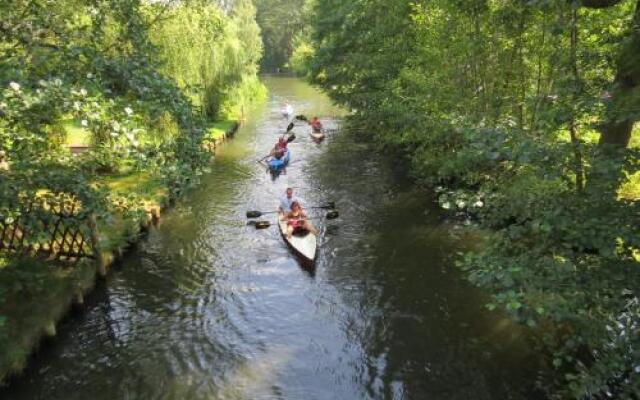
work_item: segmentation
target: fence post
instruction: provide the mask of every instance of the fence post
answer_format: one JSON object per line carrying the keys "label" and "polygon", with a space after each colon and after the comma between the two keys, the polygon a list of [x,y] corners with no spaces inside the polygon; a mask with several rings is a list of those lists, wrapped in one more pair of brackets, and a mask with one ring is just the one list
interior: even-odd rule
{"label": "fence post", "polygon": [[102,254],[100,247],[96,216],[92,213],[88,219],[88,225],[90,229],[90,236],[94,259],[98,270],[99,275],[104,278],[107,274],[106,267]]}

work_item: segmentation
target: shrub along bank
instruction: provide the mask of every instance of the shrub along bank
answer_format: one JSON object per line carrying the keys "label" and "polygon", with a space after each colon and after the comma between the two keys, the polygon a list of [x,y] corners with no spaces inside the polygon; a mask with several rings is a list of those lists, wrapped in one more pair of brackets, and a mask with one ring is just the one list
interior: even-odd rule
{"label": "shrub along bank", "polygon": [[309,18],[311,30],[300,36],[299,51],[294,52],[296,65],[329,93],[333,99],[353,111],[351,125],[374,138],[388,155],[400,151],[412,161],[415,178],[439,191],[442,208],[471,216],[475,225],[492,231],[483,246],[459,260],[471,281],[494,294],[488,308],[502,310],[517,321],[539,331],[539,346],[550,367],[539,385],[552,398],[636,398],[640,396],[640,199],[638,195],[639,131],[632,128],[640,116],[640,3],[636,0],[599,1],[595,0],[519,2],[451,1],[410,2],[402,0],[345,1],[339,0],[314,0]]}
{"label": "shrub along bank", "polygon": [[[235,127],[247,104],[265,95],[256,73],[262,50],[252,2],[240,0],[224,10],[212,2],[141,2],[137,0],[95,1],[66,0],[50,2],[20,0],[0,5],[0,150],[5,151],[10,168],[0,170],[0,216],[3,226],[15,227],[32,242],[51,242],[52,229],[32,213],[27,204],[60,195],[73,205],[78,225],[89,239],[89,216],[97,219],[93,248],[99,250],[94,254],[105,265],[118,256],[140,234],[140,224],[191,185],[207,170],[211,157],[209,143]],[[81,301],[83,291],[92,286],[96,267],[92,261],[66,265],[53,265],[4,253],[0,270],[0,383],[10,373],[20,370],[43,334],[55,334],[55,324],[74,299]],[[41,214],[52,207],[50,202],[44,201]]]}

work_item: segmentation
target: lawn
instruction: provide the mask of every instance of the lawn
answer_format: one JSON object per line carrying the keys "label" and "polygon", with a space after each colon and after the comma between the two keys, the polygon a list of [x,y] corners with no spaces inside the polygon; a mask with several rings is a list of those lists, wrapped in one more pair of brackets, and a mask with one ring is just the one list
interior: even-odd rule
{"label": "lawn", "polygon": [[222,121],[217,121],[210,124],[207,129],[207,134],[208,138],[213,139],[218,139],[224,137],[225,133],[233,128],[237,122],[233,120],[224,120]]}
{"label": "lawn", "polygon": [[72,119],[68,119],[63,122],[64,127],[67,132],[67,138],[66,143],[70,146],[88,146],[90,143],[90,137],[89,132],[82,127],[79,121]]}

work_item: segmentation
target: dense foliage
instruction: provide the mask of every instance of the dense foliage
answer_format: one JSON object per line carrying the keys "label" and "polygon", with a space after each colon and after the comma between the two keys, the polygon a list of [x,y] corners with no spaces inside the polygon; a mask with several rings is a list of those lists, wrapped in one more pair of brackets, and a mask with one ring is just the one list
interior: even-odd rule
{"label": "dense foliage", "polygon": [[309,40],[301,40],[296,62],[337,101],[353,111],[352,125],[370,133],[388,154],[402,153],[411,159],[416,178],[438,190],[442,207],[467,217],[486,232],[487,241],[460,260],[471,281],[494,293],[489,309],[500,308],[520,322],[538,330],[541,344],[555,373],[547,374],[543,388],[553,398],[637,398],[640,394],[640,211],[637,188],[630,188],[630,179],[637,182],[639,161],[638,136],[631,133],[640,115],[640,4],[637,0],[529,1],[494,1],[314,0],[311,17],[313,31]]}
{"label": "dense foliage", "polygon": [[189,6],[173,7],[166,11],[162,19],[151,27],[151,37],[165,63],[161,70],[176,81],[181,89],[191,97],[196,105],[200,107],[208,118],[239,116],[242,105],[250,102],[255,94],[261,90],[257,75],[257,67],[262,54],[262,45],[259,28],[255,19],[255,9],[250,0],[236,1],[231,13],[225,13],[223,9],[214,4],[206,2],[194,3]]}
{"label": "dense foliage", "polygon": [[289,68],[289,60],[295,48],[295,36],[303,29],[305,21],[304,20],[305,14],[304,10],[305,0],[256,0],[257,14],[257,21],[262,31],[262,36],[265,49],[265,53],[261,63],[263,71],[268,72],[282,71]]}
{"label": "dense foliage", "polygon": [[[90,207],[92,197],[101,205],[103,197],[91,178],[97,174],[159,169],[170,187],[177,189],[191,179],[194,173],[205,166],[208,158],[202,145],[207,119],[228,115],[260,87],[255,74],[261,51],[254,9],[250,1],[238,1],[231,10],[224,11],[216,2],[172,2],[150,3],[139,0],[95,1],[66,0],[62,1],[20,0],[0,3],[0,113],[0,148],[7,152],[11,168],[3,182],[9,181],[34,191],[45,189],[83,194],[85,207]],[[91,150],[79,156],[71,156],[68,147],[68,121],[76,122],[88,137]],[[49,187],[48,171],[55,171],[57,188]],[[0,197],[6,198],[11,194],[2,190]]]}

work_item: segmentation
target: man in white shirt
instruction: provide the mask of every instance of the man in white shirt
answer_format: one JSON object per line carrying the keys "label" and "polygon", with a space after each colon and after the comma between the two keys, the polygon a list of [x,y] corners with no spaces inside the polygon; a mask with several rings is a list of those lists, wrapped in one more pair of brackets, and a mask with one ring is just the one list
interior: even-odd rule
{"label": "man in white shirt", "polygon": [[280,212],[290,212],[291,210],[291,204],[295,201],[296,201],[300,204],[302,204],[301,200],[293,194],[293,189],[289,187],[289,188],[286,189],[286,195],[281,199],[279,208]]}
{"label": "man in white shirt", "polygon": [[288,121],[292,118],[293,114],[293,107],[287,102],[286,101],[281,111],[284,118]]}

